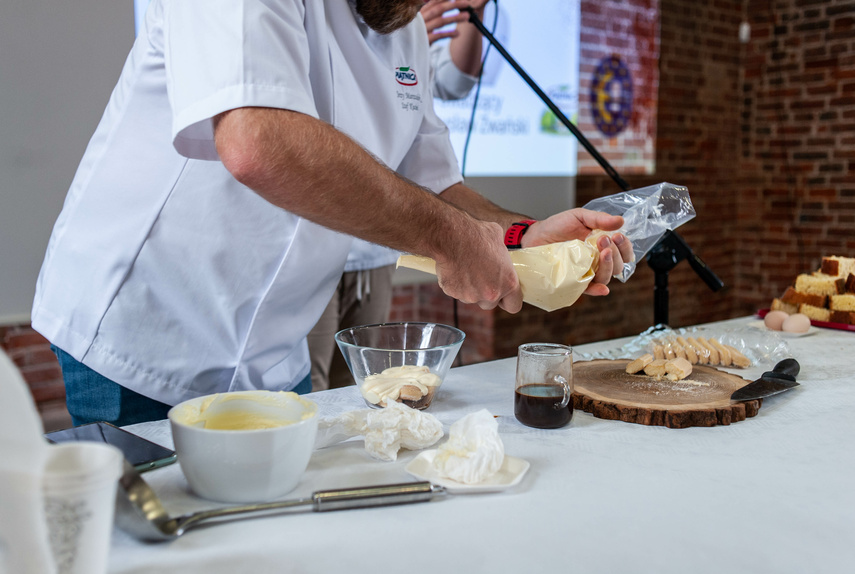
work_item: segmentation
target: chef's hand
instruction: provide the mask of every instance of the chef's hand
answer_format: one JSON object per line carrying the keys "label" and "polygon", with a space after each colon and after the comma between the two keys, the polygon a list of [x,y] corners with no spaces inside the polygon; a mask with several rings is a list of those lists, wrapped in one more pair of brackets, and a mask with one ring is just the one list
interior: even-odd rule
{"label": "chef's hand", "polygon": [[[457,28],[441,32],[434,31],[451,23],[468,22],[469,14],[461,9],[469,6],[483,14],[483,9],[488,0],[429,0],[420,11],[425,22],[428,34],[429,43],[432,44],[437,40],[444,38],[453,38],[459,35]],[[454,14],[446,15],[450,10],[461,10]]]}
{"label": "chef's hand", "polygon": [[459,300],[464,303],[475,303],[485,310],[493,309],[497,306],[511,313],[517,313],[522,307],[522,294],[518,278],[507,249],[504,244],[504,229],[497,223],[471,219],[468,223],[464,241],[446,246],[442,254],[435,256],[437,274],[439,285],[446,294]]}
{"label": "chef's hand", "polygon": [[[522,247],[531,247],[577,239],[584,240],[594,228],[606,231],[618,230],[624,222],[622,217],[580,208],[562,212],[532,224],[522,238]],[[622,233],[602,235],[597,242],[599,252],[599,266],[594,278],[585,291],[589,295],[600,296],[609,294],[608,284],[612,277],[622,271],[624,262],[631,261],[633,256],[632,244]]]}

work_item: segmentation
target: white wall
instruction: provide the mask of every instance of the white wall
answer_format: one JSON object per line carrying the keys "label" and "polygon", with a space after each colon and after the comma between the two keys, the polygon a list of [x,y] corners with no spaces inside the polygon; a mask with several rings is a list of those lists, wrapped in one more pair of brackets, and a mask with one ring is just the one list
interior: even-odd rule
{"label": "white wall", "polygon": [[133,40],[133,0],[0,0],[0,324],[28,321],[37,276],[51,230],[79,161],[103,111]]}

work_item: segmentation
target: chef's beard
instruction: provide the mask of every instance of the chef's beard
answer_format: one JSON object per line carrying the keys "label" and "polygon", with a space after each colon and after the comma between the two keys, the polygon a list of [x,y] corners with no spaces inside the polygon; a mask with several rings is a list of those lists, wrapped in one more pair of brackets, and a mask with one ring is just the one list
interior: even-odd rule
{"label": "chef's beard", "polygon": [[357,11],[369,27],[379,34],[388,34],[404,27],[415,19],[420,9],[424,4],[424,0],[356,0],[356,7]]}

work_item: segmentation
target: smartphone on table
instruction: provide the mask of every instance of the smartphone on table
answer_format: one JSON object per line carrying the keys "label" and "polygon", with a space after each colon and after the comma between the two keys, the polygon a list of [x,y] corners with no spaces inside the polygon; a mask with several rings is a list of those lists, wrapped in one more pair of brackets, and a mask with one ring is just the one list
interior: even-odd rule
{"label": "smartphone on table", "polygon": [[95,422],[48,433],[44,435],[51,443],[57,443],[73,441],[90,441],[106,443],[114,446],[120,449],[129,463],[141,472],[169,465],[177,460],[176,452],[106,422]]}

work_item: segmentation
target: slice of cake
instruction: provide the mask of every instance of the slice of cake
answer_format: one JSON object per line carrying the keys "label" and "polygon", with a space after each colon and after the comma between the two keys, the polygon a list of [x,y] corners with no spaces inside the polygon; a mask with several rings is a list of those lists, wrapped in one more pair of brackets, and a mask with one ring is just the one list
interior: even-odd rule
{"label": "slice of cake", "polygon": [[827,322],[830,320],[830,310],[828,309],[805,304],[799,305],[799,312],[807,316],[812,320]]}
{"label": "slice of cake", "polygon": [[835,323],[839,323],[851,325],[855,325],[855,312],[845,311],[838,311],[832,310],[830,313],[830,322]]}
{"label": "slice of cake", "polygon": [[799,293],[830,296],[838,294],[843,292],[845,281],[843,278],[817,273],[812,274],[801,274],[796,278],[795,289]]}
{"label": "slice of cake", "polygon": [[855,258],[851,258],[838,256],[829,256],[824,258],[823,256],[820,271],[822,274],[846,278],[850,274],[855,273]]}
{"label": "slice of cake", "polygon": [[841,295],[835,295],[831,297],[830,304],[829,306],[832,311],[855,311],[855,294],[843,294]]}
{"label": "slice of cake", "polygon": [[798,312],[798,305],[783,302],[782,299],[774,298],[771,305],[771,310],[780,310],[785,312],[789,314],[793,314]]}
{"label": "slice of cake", "polygon": [[801,293],[792,287],[788,287],[784,294],[782,295],[781,300],[786,303],[796,306],[803,304],[806,304],[818,307],[827,307],[828,296],[806,293]]}

